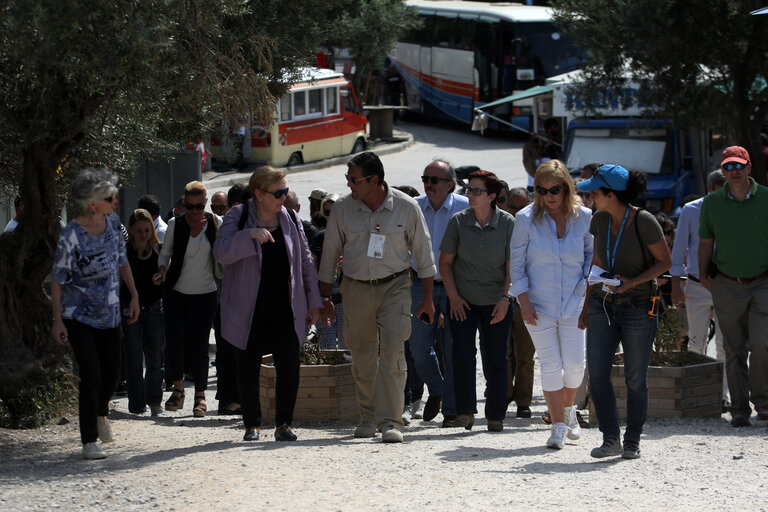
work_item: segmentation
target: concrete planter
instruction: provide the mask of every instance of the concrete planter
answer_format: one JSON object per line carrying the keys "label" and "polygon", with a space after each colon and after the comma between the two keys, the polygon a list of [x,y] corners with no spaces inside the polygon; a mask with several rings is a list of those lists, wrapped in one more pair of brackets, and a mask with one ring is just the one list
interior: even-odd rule
{"label": "concrete planter", "polygon": [[[359,410],[356,397],[355,386],[351,371],[351,363],[336,365],[301,365],[300,370],[300,380],[294,416],[295,421],[328,421],[359,422]],[[275,390],[276,370],[273,365],[272,356],[268,355],[263,358],[260,375],[260,398],[263,418],[267,420],[274,419],[276,411],[276,395]]]}

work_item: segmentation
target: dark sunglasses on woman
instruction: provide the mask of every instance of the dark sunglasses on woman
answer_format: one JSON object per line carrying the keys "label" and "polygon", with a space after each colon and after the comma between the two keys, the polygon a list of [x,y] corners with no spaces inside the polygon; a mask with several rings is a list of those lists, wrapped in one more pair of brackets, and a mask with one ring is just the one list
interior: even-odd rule
{"label": "dark sunglasses on woman", "polygon": [[279,199],[284,196],[288,193],[289,189],[287,186],[286,188],[275,190],[277,191],[271,192],[267,192],[265,193],[271,194],[276,198],[274,199]]}
{"label": "dark sunglasses on woman", "polygon": [[546,196],[548,193],[554,196],[558,195],[561,191],[563,187],[562,185],[558,185],[548,189],[541,186],[536,186],[535,188],[537,193],[542,196]]}

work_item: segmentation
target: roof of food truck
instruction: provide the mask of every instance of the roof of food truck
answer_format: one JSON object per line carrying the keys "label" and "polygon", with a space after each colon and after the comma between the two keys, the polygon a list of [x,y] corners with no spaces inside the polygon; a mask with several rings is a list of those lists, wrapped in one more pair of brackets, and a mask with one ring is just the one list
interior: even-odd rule
{"label": "roof of food truck", "polygon": [[291,89],[293,91],[308,88],[331,85],[342,84],[346,84],[347,82],[342,73],[329,69],[307,67],[299,69],[296,82],[292,84]]}

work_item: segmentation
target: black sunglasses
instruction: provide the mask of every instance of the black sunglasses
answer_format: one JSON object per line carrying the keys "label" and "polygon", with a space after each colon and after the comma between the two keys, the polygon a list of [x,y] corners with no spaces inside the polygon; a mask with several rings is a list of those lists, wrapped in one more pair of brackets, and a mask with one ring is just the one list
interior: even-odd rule
{"label": "black sunglasses", "polygon": [[184,203],[184,205],[185,209],[190,210],[204,210],[205,208],[205,203],[200,203],[194,204],[188,203]]}
{"label": "black sunglasses", "polygon": [[347,174],[345,174],[345,177],[348,183],[349,182],[351,181],[354,185],[355,184],[360,181],[364,180],[368,180],[373,176],[362,176],[357,178],[353,178],[351,177]]}
{"label": "black sunglasses", "polygon": [[104,201],[111,203],[114,201],[116,195],[114,195],[104,198]]}
{"label": "black sunglasses", "polygon": [[554,196],[558,195],[564,187],[562,185],[558,185],[548,189],[541,186],[535,186],[536,192],[542,196],[546,196],[548,193]]}
{"label": "black sunglasses", "polygon": [[449,182],[454,180],[452,180],[448,178],[442,178],[435,176],[421,176],[421,179],[422,183],[427,184],[425,183],[431,182],[431,184],[436,185],[438,182],[443,181]]}
{"label": "black sunglasses", "polygon": [[597,170],[593,173],[592,178],[599,178],[604,184],[605,182],[606,187],[612,190],[612,186],[608,183],[606,179],[600,175],[599,170]]}
{"label": "black sunglasses", "polygon": [[289,192],[289,188],[287,187],[285,188],[274,191],[275,192],[263,191],[267,194],[271,194],[276,198],[274,199],[279,199],[284,196]]}
{"label": "black sunglasses", "polygon": [[728,162],[728,163],[722,165],[723,170],[730,171],[735,169],[736,170],[742,170],[748,165],[744,163],[732,162]]}

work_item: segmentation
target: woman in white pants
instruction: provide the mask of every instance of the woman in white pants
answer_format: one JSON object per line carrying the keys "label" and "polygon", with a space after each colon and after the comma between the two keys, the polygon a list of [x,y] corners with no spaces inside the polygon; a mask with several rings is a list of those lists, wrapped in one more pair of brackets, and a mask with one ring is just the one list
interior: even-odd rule
{"label": "woman in white pants", "polygon": [[576,187],[564,164],[558,160],[551,160],[539,166],[534,177],[535,193],[534,202],[518,212],[511,240],[510,264],[511,282],[509,294],[517,297],[523,318],[540,359],[542,388],[552,420],[551,435],[546,444],[549,448],[562,449],[566,435],[575,440],[581,436],[574,400],[583,377],[585,365],[585,333],[577,326],[587,287],[586,279],[592,259],[593,238],[590,233],[591,211],[581,206],[576,194]]}

